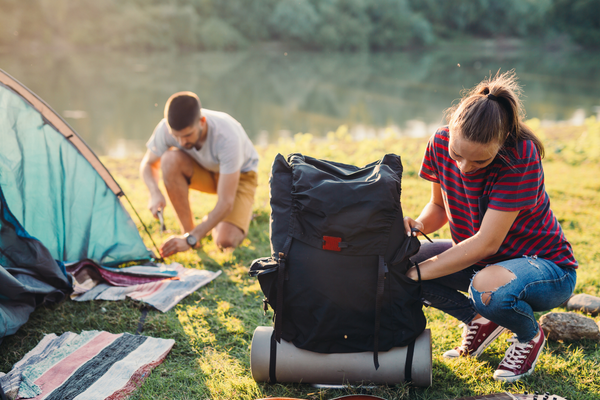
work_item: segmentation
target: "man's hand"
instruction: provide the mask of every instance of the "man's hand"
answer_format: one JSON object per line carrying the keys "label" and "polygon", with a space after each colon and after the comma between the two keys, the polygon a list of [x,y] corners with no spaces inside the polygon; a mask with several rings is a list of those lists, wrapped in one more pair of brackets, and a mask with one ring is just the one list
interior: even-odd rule
{"label": "man's hand", "polygon": [[158,211],[162,210],[165,208],[166,204],[166,200],[162,193],[159,190],[159,192],[151,194],[150,201],[149,199],[148,207],[152,214],[157,220],[158,218]]}
{"label": "man's hand", "polygon": [[141,162],[140,167],[140,175],[148,188],[150,193],[150,201],[149,199],[148,207],[155,219],[158,219],[157,211],[165,209],[166,201],[158,185],[160,175],[161,157],[155,154],[148,149]]}
{"label": "man's hand", "polygon": [[186,251],[191,248],[184,237],[180,236],[171,236],[161,247],[161,255],[164,257],[168,257],[179,252]]}

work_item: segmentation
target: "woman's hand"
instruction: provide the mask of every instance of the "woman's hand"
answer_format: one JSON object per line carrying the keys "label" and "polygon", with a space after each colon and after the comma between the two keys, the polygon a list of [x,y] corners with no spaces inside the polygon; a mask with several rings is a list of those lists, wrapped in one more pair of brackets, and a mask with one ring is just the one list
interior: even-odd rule
{"label": "woman's hand", "polygon": [[421,231],[424,231],[424,227],[423,223],[420,222],[412,219],[413,218],[408,217],[404,217],[404,226],[407,236],[417,236],[418,232],[412,232],[412,229],[415,228]]}

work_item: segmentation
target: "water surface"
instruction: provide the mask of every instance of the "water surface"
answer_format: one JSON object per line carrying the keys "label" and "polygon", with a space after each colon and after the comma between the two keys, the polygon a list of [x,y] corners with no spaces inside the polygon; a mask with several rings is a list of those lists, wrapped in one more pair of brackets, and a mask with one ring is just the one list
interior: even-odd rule
{"label": "water surface", "polygon": [[491,72],[515,69],[524,88],[527,118],[539,118],[547,122],[566,121],[581,123],[584,117],[600,113],[600,53],[578,52],[550,52],[537,49],[475,51],[433,51],[384,54],[336,54],[267,50],[227,53],[161,53],[139,54],[117,53],[0,53],[0,67],[40,96],[78,132],[98,155],[123,156],[145,152],[144,144],[162,115],[164,102],[174,92],[188,89],[199,94],[204,107],[227,112],[240,121],[256,144],[276,142],[278,138],[305,131],[321,136],[345,123],[356,138],[393,132],[399,135],[430,135],[443,121],[443,111],[459,97],[461,89],[473,86]]}

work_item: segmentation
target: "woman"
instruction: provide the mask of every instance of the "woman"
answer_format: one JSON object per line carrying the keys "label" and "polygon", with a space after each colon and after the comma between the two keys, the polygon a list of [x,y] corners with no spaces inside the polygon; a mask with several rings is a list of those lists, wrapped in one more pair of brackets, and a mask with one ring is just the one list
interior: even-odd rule
{"label": "woman", "polygon": [[[520,89],[513,71],[485,80],[467,93],[457,105],[447,111],[449,125],[438,130],[430,139],[420,172],[421,177],[432,182],[431,200],[416,219],[406,217],[404,223],[408,235],[415,228],[426,234],[436,231],[448,222],[453,241],[436,241],[432,244],[425,243],[413,260],[419,264],[425,302],[455,317],[464,323],[461,345],[445,353],[443,357],[478,356],[506,329],[513,332],[512,343],[494,375],[495,380],[512,382],[532,373],[545,344],[544,334],[534,316],[534,311],[544,311],[559,306],[570,297],[575,286],[577,262],[558,222],[551,210],[544,184],[544,176],[541,162],[544,152],[542,143],[522,121],[523,110],[519,97]],[[411,279],[418,280],[417,270],[414,266],[406,273]]]}

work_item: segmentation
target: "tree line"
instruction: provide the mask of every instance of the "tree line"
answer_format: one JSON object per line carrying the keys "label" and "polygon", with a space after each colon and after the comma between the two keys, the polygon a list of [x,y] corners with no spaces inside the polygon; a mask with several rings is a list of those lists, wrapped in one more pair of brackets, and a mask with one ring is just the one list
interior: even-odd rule
{"label": "tree line", "polygon": [[435,45],[441,41],[473,37],[492,38],[504,37],[535,38],[552,41],[562,37],[584,47],[600,47],[600,0],[320,0],[0,0],[0,46],[19,46],[26,42],[54,45],[132,50],[190,49],[195,50],[240,50],[258,42],[279,41],[304,49],[327,51],[386,51]]}

